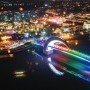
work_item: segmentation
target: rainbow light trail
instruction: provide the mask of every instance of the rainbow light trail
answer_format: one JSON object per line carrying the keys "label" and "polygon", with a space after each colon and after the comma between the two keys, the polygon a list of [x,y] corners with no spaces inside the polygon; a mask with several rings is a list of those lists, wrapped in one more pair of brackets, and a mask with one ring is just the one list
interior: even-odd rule
{"label": "rainbow light trail", "polygon": [[90,56],[87,55],[83,53],[73,50],[69,51],[71,52],[63,52],[73,56],[83,60],[84,61],[86,61],[90,63]]}
{"label": "rainbow light trail", "polygon": [[[59,68],[61,70],[63,70],[69,73],[79,77],[85,80],[90,82],[90,79],[86,78],[83,78],[85,77],[81,74],[75,72],[71,70],[69,70],[65,67],[59,64],[57,64],[52,62],[50,63],[54,65],[52,66],[55,66]],[[53,71],[54,71],[54,70],[53,69]],[[55,71],[55,73],[56,73],[56,72]],[[62,71],[62,73],[63,73],[63,72]]]}
{"label": "rainbow light trail", "polygon": [[[89,56],[85,54],[74,50],[70,50],[69,52],[65,51],[61,51],[60,49],[60,53],[64,53],[62,54],[67,55],[74,58],[73,59],[73,60],[66,57],[68,56],[64,56],[60,55],[62,56],[58,55],[54,55],[54,59],[55,58],[54,62],[56,63],[51,63],[53,64],[57,67],[65,71],[70,73],[83,79],[90,82],[90,64],[89,66],[90,62],[90,56]],[[61,63],[65,65],[61,65],[58,63]],[[57,61],[59,62],[56,62],[55,62],[55,59]],[[89,65],[86,64],[87,62],[88,64]],[[67,68],[68,65],[69,68]],[[74,68],[75,70],[76,71],[73,70]],[[61,68],[62,67],[64,68]],[[69,70],[70,69],[72,70]]]}
{"label": "rainbow light trail", "polygon": [[[52,56],[48,56],[51,58],[49,58],[50,60],[47,59],[46,61],[47,56],[44,56],[43,58],[43,56],[39,54],[34,51],[32,52],[35,54],[40,57],[40,58],[45,59],[46,63],[48,60],[48,64],[50,68],[51,68],[54,73],[55,71],[55,74],[60,75],[61,75],[64,73],[60,71],[62,70],[65,71],[69,73],[79,77],[85,80],[90,82],[90,64],[89,66],[90,62],[90,56],[75,50],[71,50],[71,49],[67,51],[66,49],[66,51],[63,49],[61,48],[59,51],[57,48],[50,46],[48,47],[50,47],[58,52],[59,52],[59,54],[57,53],[56,55],[55,51]],[[35,45],[42,46],[41,44],[35,43],[34,42]]]}
{"label": "rainbow light trail", "polygon": [[90,60],[90,56],[89,56],[85,54],[75,50],[71,50],[72,53],[79,56],[83,57],[89,60]]}

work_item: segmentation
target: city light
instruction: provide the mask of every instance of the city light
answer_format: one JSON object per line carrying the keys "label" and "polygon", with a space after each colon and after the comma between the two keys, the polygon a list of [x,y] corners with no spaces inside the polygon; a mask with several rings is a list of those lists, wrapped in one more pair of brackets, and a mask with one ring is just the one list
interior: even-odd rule
{"label": "city light", "polygon": [[16,78],[21,78],[26,76],[25,73],[25,71],[15,71],[14,74]]}
{"label": "city light", "polygon": [[[45,76],[44,77],[41,82],[42,83],[44,78],[48,85],[50,85],[47,83],[53,83],[52,81],[56,82],[57,78],[60,78],[59,80],[64,77],[63,81],[63,82],[67,83],[71,82],[70,85],[79,83],[77,82],[75,77],[74,80],[72,76],[70,79],[70,74],[77,76],[77,80],[78,82],[80,77],[83,80],[88,81],[90,84],[90,1],[88,0],[0,0],[0,60],[1,76],[0,76],[3,81],[2,76],[8,75],[13,73],[12,77],[13,76],[17,78],[15,78],[16,81],[18,77],[19,78],[23,80],[19,82],[22,84],[22,82],[27,83],[31,80],[39,80],[41,79],[41,74],[43,75],[51,75],[50,78],[50,82],[48,82],[49,78],[47,81]],[[34,85],[40,82],[36,81],[38,82],[35,81]],[[53,73],[48,73],[50,69]],[[29,78],[32,72],[33,72],[32,77]],[[67,81],[69,77],[70,81]],[[80,83],[83,82],[80,79]],[[3,71],[5,70],[4,74],[3,75]],[[5,66],[2,68],[3,64]],[[36,68],[36,70],[35,74],[34,72]],[[53,88],[54,84],[53,85],[51,84]],[[9,74],[5,74],[8,72]],[[63,77],[59,77],[59,76],[63,76]],[[14,80],[13,78],[13,82],[15,82]],[[28,84],[25,86],[29,86]],[[22,87],[25,85],[21,85]],[[66,73],[65,78],[64,76]],[[40,86],[42,86],[41,83]],[[33,74],[35,75],[34,77]],[[4,79],[6,78],[5,76]],[[66,89],[61,89],[64,90]]]}

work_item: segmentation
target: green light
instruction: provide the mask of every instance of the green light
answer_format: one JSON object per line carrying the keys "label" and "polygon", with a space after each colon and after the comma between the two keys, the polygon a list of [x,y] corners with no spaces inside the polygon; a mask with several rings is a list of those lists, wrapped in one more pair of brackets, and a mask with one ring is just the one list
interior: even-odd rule
{"label": "green light", "polygon": [[89,60],[90,60],[90,56],[87,55],[78,51],[72,50],[71,49],[71,53],[72,53],[79,56],[83,57]]}
{"label": "green light", "polygon": [[84,54],[82,58],[80,54],[80,56],[76,54],[76,55],[71,52],[67,52],[63,51],[62,52],[72,56],[80,59],[81,60],[85,61],[89,63],[90,63],[90,60],[86,59],[84,56]]}

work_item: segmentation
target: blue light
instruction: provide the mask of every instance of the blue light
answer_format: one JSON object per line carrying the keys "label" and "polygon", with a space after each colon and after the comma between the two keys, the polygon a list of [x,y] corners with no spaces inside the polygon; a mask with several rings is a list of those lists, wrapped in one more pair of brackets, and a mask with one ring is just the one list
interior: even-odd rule
{"label": "blue light", "polygon": [[48,64],[50,68],[55,74],[60,75],[60,76],[64,74],[65,73],[58,70],[50,63],[48,63]]}
{"label": "blue light", "polygon": [[29,37],[29,33],[25,33],[25,37],[28,38]]}

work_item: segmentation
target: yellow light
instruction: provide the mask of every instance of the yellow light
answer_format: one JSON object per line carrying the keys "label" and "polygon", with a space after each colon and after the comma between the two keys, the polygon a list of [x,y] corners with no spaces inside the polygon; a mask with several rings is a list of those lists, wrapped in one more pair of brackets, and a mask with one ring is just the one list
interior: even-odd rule
{"label": "yellow light", "polygon": [[15,56],[13,54],[9,54],[9,57],[12,58]]}
{"label": "yellow light", "polygon": [[25,77],[25,74],[20,74],[22,75],[14,75],[18,78],[21,77]]}
{"label": "yellow light", "polygon": [[2,36],[1,38],[2,40],[6,40],[11,38],[11,36]]}
{"label": "yellow light", "polygon": [[14,74],[16,75],[20,74],[24,74],[26,72],[24,71],[15,71]]}
{"label": "yellow light", "polygon": [[79,44],[78,40],[75,40],[75,45],[78,45]]}
{"label": "yellow light", "polygon": [[8,51],[9,54],[11,52],[9,48]]}
{"label": "yellow light", "polygon": [[15,71],[14,73],[15,77],[20,78],[21,77],[25,77],[26,75],[25,76],[25,71]]}
{"label": "yellow light", "polygon": [[81,35],[84,35],[84,32],[80,32]]}

